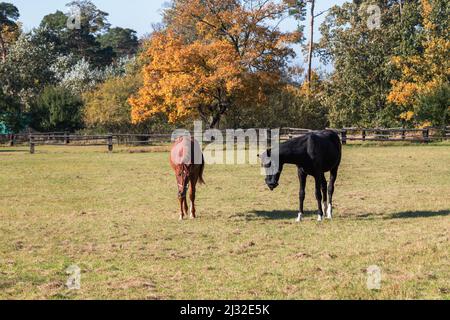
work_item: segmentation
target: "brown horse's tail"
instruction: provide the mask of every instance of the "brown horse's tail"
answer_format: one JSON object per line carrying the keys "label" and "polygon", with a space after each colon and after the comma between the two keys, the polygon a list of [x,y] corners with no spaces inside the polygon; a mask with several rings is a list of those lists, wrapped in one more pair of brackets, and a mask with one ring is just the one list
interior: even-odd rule
{"label": "brown horse's tail", "polygon": [[202,156],[202,164],[200,168],[199,176],[199,180],[200,184],[205,184],[204,178],[203,177],[205,166],[205,161],[203,155]]}

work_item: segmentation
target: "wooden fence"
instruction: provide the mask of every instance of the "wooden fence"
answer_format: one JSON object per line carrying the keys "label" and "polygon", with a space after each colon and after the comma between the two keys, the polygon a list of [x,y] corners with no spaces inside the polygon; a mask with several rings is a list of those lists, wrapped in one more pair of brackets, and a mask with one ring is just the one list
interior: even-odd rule
{"label": "wooden fence", "polygon": [[128,145],[138,146],[142,145],[142,146],[161,143],[166,143],[171,142],[172,134],[114,134],[113,137],[117,145],[121,145],[130,146]]}
{"label": "wooden fence", "polygon": [[383,128],[378,129],[356,128],[345,128],[337,131],[340,133],[343,144],[345,144],[349,141],[360,141],[364,142],[367,141],[390,142],[417,142],[428,143],[434,141],[448,139],[450,138],[450,126],[444,130],[435,128],[414,129],[394,128],[385,129]]}
{"label": "wooden fence", "polygon": [[10,134],[0,134],[0,145],[7,145],[12,147],[12,146],[24,144],[29,142],[32,135],[43,139],[44,138],[49,141],[53,141],[60,137],[64,135],[69,135],[68,133],[62,132],[51,132],[47,133],[32,133]]}
{"label": "wooden fence", "polygon": [[[421,142],[426,143],[434,141],[450,139],[450,127],[446,127],[445,129],[434,128],[416,129],[392,128],[374,128],[376,129],[358,128],[328,129],[338,132],[340,136],[343,144],[347,144],[350,141],[360,141],[364,142],[368,141],[391,142]],[[303,135],[312,131],[307,129],[286,128],[282,130],[282,140],[286,140]]]}
{"label": "wooden fence", "polygon": [[35,153],[35,149],[37,145],[68,146],[66,145],[87,146],[107,146],[109,152],[113,152],[113,135],[72,135],[68,134],[60,135],[34,134],[30,134],[29,139],[30,153],[33,154]]}
{"label": "wooden fence", "polygon": [[[65,146],[69,145],[78,146],[106,146],[109,152],[113,151],[114,145],[121,146],[143,146],[170,143],[172,136],[171,134],[119,134],[97,135],[85,135],[71,134],[63,132],[53,132],[49,133],[38,133],[18,134],[0,135],[0,145],[29,145],[30,149],[30,153],[34,153],[37,146],[42,145]],[[391,141],[418,142],[427,143],[432,141],[450,139],[450,126],[443,129],[434,128],[416,129],[390,128],[374,128],[376,129],[357,128],[329,129],[336,131],[340,135],[343,145],[350,141],[376,141],[387,142]],[[282,128],[280,131],[280,140],[284,141],[301,136],[313,131],[308,129],[292,128]],[[226,136],[226,129],[221,132]]]}

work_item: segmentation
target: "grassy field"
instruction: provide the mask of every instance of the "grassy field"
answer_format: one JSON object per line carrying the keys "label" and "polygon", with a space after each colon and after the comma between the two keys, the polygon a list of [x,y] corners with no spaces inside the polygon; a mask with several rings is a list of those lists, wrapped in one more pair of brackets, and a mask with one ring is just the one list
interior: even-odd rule
{"label": "grassy field", "polygon": [[[335,198],[335,220],[317,224],[312,179],[308,180],[307,208],[309,212],[301,224],[294,223],[298,209],[298,184],[295,167],[288,167],[281,179],[279,188],[272,193],[268,190],[257,166],[207,166],[205,174],[207,185],[200,188],[198,195],[198,219],[179,222],[175,178],[168,165],[168,154],[163,152],[132,153],[121,150],[113,154],[106,154],[104,148],[38,147],[36,155],[28,155],[25,148],[0,148],[0,298],[5,299],[235,299],[398,299],[450,299],[450,145],[424,146],[348,146],[344,148],[344,158],[337,184]],[[66,290],[66,267],[77,264],[82,272],[80,291]],[[377,264],[382,270],[381,290],[368,291],[366,268]]]}

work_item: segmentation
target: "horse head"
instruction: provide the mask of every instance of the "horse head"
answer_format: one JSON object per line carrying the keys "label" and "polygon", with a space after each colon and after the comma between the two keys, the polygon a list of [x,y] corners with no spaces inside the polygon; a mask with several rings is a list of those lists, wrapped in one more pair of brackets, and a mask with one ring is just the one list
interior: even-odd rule
{"label": "horse head", "polygon": [[261,161],[261,165],[265,170],[265,182],[271,191],[275,190],[279,185],[279,181],[281,174],[282,170],[282,166],[280,166],[279,160],[272,157],[273,153],[271,149],[262,154],[258,156]]}
{"label": "horse head", "polygon": [[189,178],[190,173],[189,166],[185,164],[181,164],[181,165],[176,166],[175,172],[176,174],[176,178],[178,186],[178,197],[181,198],[187,197],[186,196],[188,190]]}

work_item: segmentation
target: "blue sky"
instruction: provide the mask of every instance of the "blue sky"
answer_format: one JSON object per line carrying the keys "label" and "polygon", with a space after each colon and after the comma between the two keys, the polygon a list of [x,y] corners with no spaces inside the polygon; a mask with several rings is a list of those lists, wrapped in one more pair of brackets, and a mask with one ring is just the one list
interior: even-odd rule
{"label": "blue sky", "polygon": [[[92,2],[96,4],[98,8],[109,13],[109,22],[114,26],[126,27],[136,30],[140,37],[150,32],[152,24],[156,23],[161,21],[161,10],[168,1],[164,0],[93,0]],[[20,11],[21,16],[20,20],[23,24],[24,30],[29,31],[34,27],[38,26],[43,17],[47,14],[55,12],[56,10],[67,11],[65,5],[70,0],[2,0],[13,3]],[[318,13],[328,9],[334,5],[340,5],[347,0],[316,0],[316,12]],[[294,30],[296,27],[296,22],[291,19],[282,24],[283,30]],[[323,20],[324,14],[317,21],[317,28]],[[317,30],[316,35],[316,40],[320,36]],[[309,33],[308,28],[305,31]]]}

